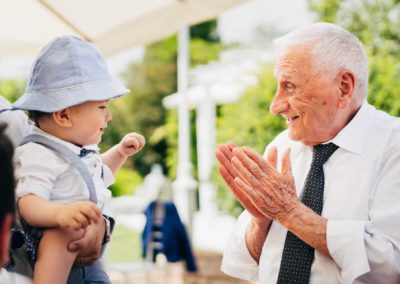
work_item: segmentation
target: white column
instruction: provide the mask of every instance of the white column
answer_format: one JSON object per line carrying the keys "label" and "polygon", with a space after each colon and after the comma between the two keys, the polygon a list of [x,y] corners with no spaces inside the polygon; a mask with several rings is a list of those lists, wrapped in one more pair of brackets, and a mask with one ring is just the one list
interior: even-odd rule
{"label": "white column", "polygon": [[198,172],[199,178],[199,189],[200,213],[213,216],[217,212],[217,208],[215,198],[215,186],[210,180],[212,170],[215,163],[214,152],[215,152],[216,128],[216,104],[213,99],[208,88],[205,88],[205,91],[202,97],[197,104],[196,115],[197,149]]}
{"label": "white column", "polygon": [[184,27],[179,31],[178,38],[178,60],[177,64],[179,104],[178,109],[178,156],[177,177],[173,184],[174,202],[178,210],[180,217],[187,227],[188,233],[191,239],[192,233],[193,215],[195,210],[196,202],[195,196],[197,184],[192,175],[192,164],[190,160],[190,115],[188,105],[188,99],[187,95],[188,81],[189,55],[189,27]]}

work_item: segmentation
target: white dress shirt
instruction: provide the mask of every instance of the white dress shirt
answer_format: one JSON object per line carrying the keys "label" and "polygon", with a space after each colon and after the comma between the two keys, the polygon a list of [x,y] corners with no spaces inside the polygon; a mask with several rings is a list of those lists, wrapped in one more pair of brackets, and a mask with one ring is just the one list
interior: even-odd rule
{"label": "white dress shirt", "polygon": [[[324,165],[325,181],[323,217],[327,219],[327,245],[332,258],[328,258],[317,250],[311,270],[310,283],[400,283],[400,120],[374,108],[365,102],[350,123],[331,141],[340,147]],[[287,230],[277,222],[273,222],[263,246],[259,266],[250,255],[245,244],[245,230],[250,220],[250,216],[245,210],[239,218],[237,225],[229,240],[224,253],[222,271],[233,276],[262,283],[276,283],[279,271]],[[276,146],[281,156],[287,147],[291,148],[291,164],[298,196],[300,196],[312,159],[312,148],[290,140],[286,129],[267,147]]]}
{"label": "white dress shirt", "polygon": [[[16,193],[18,198],[28,194],[34,194],[46,200],[58,203],[63,203],[77,201],[88,201],[90,194],[86,184],[80,174],[71,161],[55,152],[42,145],[35,143],[28,143],[16,148],[14,160],[15,160],[15,174],[17,181]],[[108,187],[114,182],[114,178],[109,168],[103,163],[99,154],[91,153],[81,159],[87,166],[93,178],[97,196],[97,207],[106,215],[110,216],[109,201],[110,203],[111,193]],[[74,152],[79,155],[82,148],[46,133],[40,129],[34,126],[31,132],[48,138],[64,145]],[[83,148],[90,150],[97,150],[97,145],[90,145]]]}
{"label": "white dress shirt", "polygon": [[[28,134],[31,130],[32,126],[28,121],[28,117],[24,112],[19,110],[20,111],[7,111],[0,113],[0,123],[6,123],[8,126],[5,131],[6,134],[10,139],[15,146],[17,146],[24,136]],[[11,104],[5,99],[0,95],[0,109],[11,109]]]}

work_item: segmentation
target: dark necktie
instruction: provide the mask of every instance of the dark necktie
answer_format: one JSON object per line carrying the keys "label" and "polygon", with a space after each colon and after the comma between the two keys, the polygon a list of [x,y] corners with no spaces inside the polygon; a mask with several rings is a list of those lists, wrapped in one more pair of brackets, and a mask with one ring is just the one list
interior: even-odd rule
{"label": "dark necktie", "polygon": [[[314,249],[288,230],[285,242],[277,284],[295,284],[300,283],[304,284],[309,283],[310,272],[312,263],[314,259]],[[322,144],[313,147],[313,157],[310,169],[306,179],[301,200],[304,204],[321,216],[323,205],[324,179],[323,165],[336,150],[339,147],[332,143]]]}

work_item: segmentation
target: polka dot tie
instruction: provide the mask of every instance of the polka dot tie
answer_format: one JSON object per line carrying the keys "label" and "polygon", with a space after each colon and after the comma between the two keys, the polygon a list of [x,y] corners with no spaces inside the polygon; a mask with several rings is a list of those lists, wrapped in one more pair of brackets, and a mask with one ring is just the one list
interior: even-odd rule
{"label": "polka dot tie", "polygon": [[[300,283],[304,284],[309,283],[310,272],[312,263],[314,259],[314,249],[288,230],[285,242],[277,284],[292,284]],[[304,204],[321,216],[323,205],[324,179],[323,165],[336,150],[339,147],[332,143],[322,144],[313,147],[313,158],[309,172],[306,179],[301,200]]]}

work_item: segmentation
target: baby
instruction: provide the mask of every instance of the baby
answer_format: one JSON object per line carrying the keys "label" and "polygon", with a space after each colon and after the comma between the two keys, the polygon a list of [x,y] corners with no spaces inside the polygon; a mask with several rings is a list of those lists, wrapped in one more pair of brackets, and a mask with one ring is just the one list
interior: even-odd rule
{"label": "baby", "polygon": [[[109,216],[108,200],[112,195],[107,188],[113,181],[113,175],[122,166],[126,159],[141,150],[145,143],[144,137],[136,133],[130,133],[124,136],[121,142],[100,156],[97,146],[112,116],[109,110],[109,100],[125,94],[128,90],[112,79],[101,55],[93,45],[73,36],[64,36],[54,40],[42,49],[33,66],[30,80],[25,93],[12,107],[18,109],[27,110],[30,118],[35,124],[32,131],[33,136],[60,145],[61,149],[66,148],[65,152],[73,152],[87,168],[94,185],[94,192],[91,192],[90,187],[75,163],[64,154],[42,143],[30,142],[29,137],[17,148],[15,154],[17,186],[18,211],[25,230],[32,241],[27,247],[33,247],[30,252],[31,259],[34,263],[34,283],[111,283],[100,261],[96,261],[92,265],[84,267],[73,266],[79,252],[72,252],[67,249],[68,243],[83,236],[87,227],[99,222],[103,222],[103,216]],[[37,252],[34,243],[38,243]]]}

